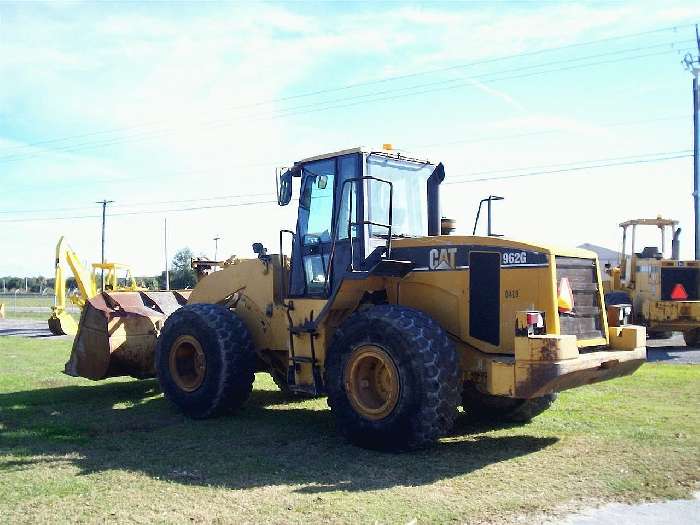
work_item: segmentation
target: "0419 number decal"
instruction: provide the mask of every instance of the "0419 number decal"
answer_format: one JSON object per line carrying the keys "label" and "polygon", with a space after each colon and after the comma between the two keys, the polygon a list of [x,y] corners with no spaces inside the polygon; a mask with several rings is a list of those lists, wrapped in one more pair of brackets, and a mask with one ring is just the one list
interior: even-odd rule
{"label": "0419 number decal", "polygon": [[502,265],[508,265],[527,264],[527,252],[504,252],[502,255]]}

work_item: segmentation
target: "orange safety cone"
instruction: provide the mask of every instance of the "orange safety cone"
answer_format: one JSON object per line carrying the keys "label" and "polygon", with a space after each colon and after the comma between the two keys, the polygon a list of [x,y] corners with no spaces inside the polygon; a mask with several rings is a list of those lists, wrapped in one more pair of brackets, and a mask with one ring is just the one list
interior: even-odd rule
{"label": "orange safety cone", "polygon": [[558,309],[560,313],[572,313],[574,306],[574,298],[572,289],[569,282],[568,278],[563,277],[560,282],[558,292]]}

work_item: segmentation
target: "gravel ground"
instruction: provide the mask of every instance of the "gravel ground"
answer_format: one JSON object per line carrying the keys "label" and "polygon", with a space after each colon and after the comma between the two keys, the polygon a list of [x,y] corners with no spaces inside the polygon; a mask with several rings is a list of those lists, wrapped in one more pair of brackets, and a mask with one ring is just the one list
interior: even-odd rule
{"label": "gravel ground", "polygon": [[36,338],[37,337],[55,337],[66,338],[70,336],[56,336],[51,333],[48,327],[47,321],[43,320],[23,319],[0,319],[0,336],[16,336]]}
{"label": "gravel ground", "polygon": [[666,363],[683,364],[691,363],[696,364],[700,363],[700,349],[694,349],[688,348],[685,344],[681,333],[675,333],[673,337],[669,339],[647,340],[647,359],[651,362],[657,362],[661,361]]}
{"label": "gravel ground", "polygon": [[683,525],[695,525],[699,522],[700,512],[700,493],[696,493],[694,499],[688,500],[678,500],[632,505],[615,503],[606,505],[602,507],[588,510],[572,515],[561,521],[556,522],[560,525],[658,525],[662,524]]}
{"label": "gravel ground", "polygon": [[[686,347],[681,333],[676,333],[672,338],[664,340],[647,340],[648,362],[661,362],[677,364],[700,364],[700,349],[690,349]],[[69,337],[67,336],[54,336],[50,333],[46,321],[27,319],[0,319],[0,336],[47,337]]]}

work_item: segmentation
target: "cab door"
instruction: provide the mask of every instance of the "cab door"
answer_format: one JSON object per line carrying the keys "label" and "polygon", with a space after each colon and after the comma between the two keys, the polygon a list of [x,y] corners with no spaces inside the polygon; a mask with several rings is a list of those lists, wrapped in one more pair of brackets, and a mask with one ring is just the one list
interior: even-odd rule
{"label": "cab door", "polygon": [[355,224],[362,207],[358,195],[358,178],[362,174],[361,155],[349,154],[304,164],[302,172],[302,182],[297,225],[292,258],[292,274],[289,293],[291,297],[307,297],[326,298],[339,285],[350,266],[350,261],[354,257],[355,267],[363,260],[362,241]]}
{"label": "cab door", "polygon": [[335,159],[325,159],[304,165],[297,225],[297,235],[295,236],[292,261],[292,276],[290,284],[290,297],[327,297],[327,285],[333,230],[333,214],[335,179]]}

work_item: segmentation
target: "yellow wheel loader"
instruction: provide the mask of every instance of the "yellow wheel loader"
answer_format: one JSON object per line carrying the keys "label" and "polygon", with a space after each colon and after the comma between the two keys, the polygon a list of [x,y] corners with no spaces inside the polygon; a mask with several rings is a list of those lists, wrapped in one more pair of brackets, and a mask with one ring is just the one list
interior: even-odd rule
{"label": "yellow wheel loader", "polygon": [[[65,237],[61,236],[56,247],[54,297],[54,305],[51,309],[52,313],[48,321],[50,331],[55,335],[75,335],[78,330],[78,325],[66,309],[66,277],[64,273],[63,262],[67,263],[73,273],[77,286],[77,291],[68,297],[71,303],[82,310],[88,298],[93,297],[97,294],[97,271],[103,272],[104,277],[105,289],[117,291],[138,291],[143,289],[138,286],[128,265],[113,262],[92,264],[92,274],[88,271],[80,261],[77,255],[64,241]],[[120,272],[124,274],[120,279]]]}
{"label": "yellow wheel loader", "polygon": [[[188,298],[175,293],[170,302],[159,301],[148,293],[105,292],[87,301],[66,373],[98,380],[112,375],[157,376],[165,396],[191,418],[205,418],[238,409],[251,394],[255,372],[268,372],[289,392],[307,395],[325,395],[341,432],[359,446],[384,450],[404,450],[427,446],[450,430],[460,403],[471,417],[527,420],[548,407],[558,391],[633,373],[646,359],[644,327],[609,325],[605,313],[600,273],[595,253],[582,250],[556,250],[543,245],[489,237],[441,235],[439,187],[445,176],[443,165],[384,151],[352,149],[302,160],[278,174],[278,203],[288,206],[298,179],[300,189],[296,229],[280,231],[279,253],[271,255],[261,243],[252,244],[256,258],[228,260],[221,269],[202,277]],[[291,257],[282,252],[285,238],[291,245]]]}
{"label": "yellow wheel loader", "polygon": [[[621,223],[622,233],[622,249],[618,267],[606,269],[610,279],[604,282],[606,290],[605,302],[609,305],[620,305],[627,304],[631,306],[629,321],[645,326],[650,337],[667,338],[675,331],[682,331],[687,346],[700,347],[700,260],[680,261],[680,230],[677,220],[665,219],[659,216],[655,219],[636,219]],[[637,253],[639,227],[657,228],[660,235],[660,246],[647,246]],[[670,238],[670,256],[667,245]]]}

